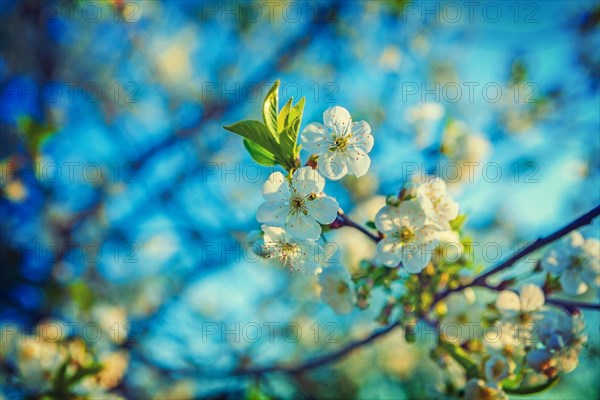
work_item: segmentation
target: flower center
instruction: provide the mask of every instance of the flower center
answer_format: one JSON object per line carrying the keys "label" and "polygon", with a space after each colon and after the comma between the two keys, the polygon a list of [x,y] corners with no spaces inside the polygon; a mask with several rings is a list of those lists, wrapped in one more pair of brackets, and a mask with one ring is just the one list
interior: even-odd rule
{"label": "flower center", "polygon": [[329,148],[330,151],[343,151],[347,148],[349,144],[349,139],[345,136],[339,136],[335,135],[334,134],[332,143]]}
{"label": "flower center", "polygon": [[293,261],[298,258],[299,252],[300,250],[298,245],[294,243],[283,243],[281,246],[281,258],[286,261]]}
{"label": "flower center", "polygon": [[337,293],[338,295],[342,295],[346,293],[348,291],[348,287],[346,283],[344,282],[339,282],[337,288]]}
{"label": "flower center", "polygon": [[497,378],[503,375],[505,366],[503,361],[501,360],[497,360],[493,365],[491,369],[493,376],[492,378]]}
{"label": "flower center", "polygon": [[414,241],[416,236],[414,230],[408,227],[404,226],[398,231],[398,232],[393,235],[398,238],[403,243],[409,243]]}
{"label": "flower center", "polygon": [[292,214],[296,214],[301,213],[307,216],[308,212],[308,208],[306,206],[306,200],[300,196],[295,195],[297,196],[292,196],[290,199],[290,213]]}

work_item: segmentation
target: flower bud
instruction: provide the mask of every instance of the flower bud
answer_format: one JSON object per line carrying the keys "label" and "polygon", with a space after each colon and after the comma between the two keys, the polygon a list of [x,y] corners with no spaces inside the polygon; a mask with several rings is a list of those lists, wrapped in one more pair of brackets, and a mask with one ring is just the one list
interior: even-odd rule
{"label": "flower bud", "polygon": [[409,200],[416,197],[418,185],[416,183],[412,182],[407,182],[402,189],[399,194],[399,197],[401,201]]}
{"label": "flower bud", "polygon": [[400,201],[398,197],[394,195],[390,195],[386,197],[386,205],[391,206],[397,207],[399,205]]}

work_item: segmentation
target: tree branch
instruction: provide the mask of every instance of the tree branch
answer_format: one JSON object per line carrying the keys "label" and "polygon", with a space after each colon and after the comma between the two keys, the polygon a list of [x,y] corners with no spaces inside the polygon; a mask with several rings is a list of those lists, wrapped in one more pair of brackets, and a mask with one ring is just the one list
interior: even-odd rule
{"label": "tree branch", "polygon": [[600,206],[596,206],[595,208],[557,231],[543,238],[540,238],[495,267],[475,279],[474,283],[484,283],[486,278],[496,273],[513,265],[517,261],[521,259],[540,248],[561,238],[571,232],[583,226],[591,223],[600,213]]}
{"label": "tree branch", "polygon": [[459,286],[455,288],[444,291],[435,296],[433,305],[434,304],[446,297],[451,293],[461,291],[466,288],[474,286],[489,287],[485,281],[488,277],[497,273],[511,266],[516,262],[544,246],[561,238],[571,232],[583,226],[590,224],[600,213],[600,206],[596,206],[595,208],[553,233],[543,238],[540,238],[512,256],[478,277],[469,284]]}
{"label": "tree branch", "polygon": [[559,299],[546,299],[545,303],[554,305],[565,308],[568,311],[572,313],[578,309],[585,309],[596,310],[596,311],[600,310],[600,303],[591,303],[572,301],[565,300]]}
{"label": "tree branch", "polygon": [[242,369],[233,373],[237,375],[261,375],[266,373],[277,372],[292,374],[296,374],[328,364],[344,357],[354,350],[364,346],[393,331],[401,325],[400,321],[397,321],[387,327],[374,332],[367,337],[358,341],[352,342],[341,348],[328,354],[322,355],[299,365],[285,366],[272,366]]}
{"label": "tree branch", "polygon": [[347,226],[356,229],[364,234],[374,241],[375,243],[379,242],[381,238],[368,231],[367,229],[359,225],[353,221],[345,214],[340,210],[338,213],[338,217],[337,221],[343,226]]}

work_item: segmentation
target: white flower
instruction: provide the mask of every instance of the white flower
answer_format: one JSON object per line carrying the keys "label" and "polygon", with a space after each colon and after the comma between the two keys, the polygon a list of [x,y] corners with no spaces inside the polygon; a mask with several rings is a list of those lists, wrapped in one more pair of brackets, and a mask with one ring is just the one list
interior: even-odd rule
{"label": "white flower", "polygon": [[508,396],[506,394],[502,389],[490,386],[486,384],[484,380],[478,379],[471,379],[467,384],[465,388],[465,400],[508,400]]}
{"label": "white flower", "polygon": [[[579,354],[587,340],[587,336],[584,332],[585,325],[582,316],[575,317],[562,312],[552,310],[544,313],[544,318],[538,323],[540,339],[545,346],[545,351],[552,355],[553,361],[551,365],[561,372],[568,373],[572,371],[577,367],[578,363]],[[533,361],[538,360],[541,353],[537,353],[531,356]]]}
{"label": "white flower", "polygon": [[326,303],[338,314],[347,314],[351,312],[357,300],[355,291],[354,284],[348,271],[339,265],[325,268],[319,278],[319,283],[321,287],[321,292],[320,296],[322,301]]}
{"label": "white flower", "polygon": [[421,206],[425,212],[427,217],[435,224],[439,225],[441,229],[450,230],[449,222],[453,220],[458,216],[459,206],[447,193],[446,185],[442,179],[435,177],[421,184],[417,189],[417,201]]}
{"label": "white flower", "polygon": [[264,242],[265,252],[268,258],[280,261],[283,267],[288,267],[290,271],[295,270],[310,275],[315,275],[321,271],[319,263],[324,250],[315,242],[311,241],[306,241],[294,238],[287,233],[284,229],[276,227],[270,227],[263,224],[262,229],[264,232]]}
{"label": "white flower", "polygon": [[585,293],[591,287],[597,290],[600,288],[600,241],[592,238],[585,240],[579,231],[574,231],[563,239],[546,253],[541,262],[542,267],[547,271],[556,275],[561,274],[560,280],[563,291],[570,295],[579,295]]}
{"label": "white flower", "polygon": [[512,375],[516,367],[514,361],[510,360],[503,356],[493,355],[485,364],[485,374],[488,380],[496,384],[507,378]]}
{"label": "white flower", "polygon": [[317,240],[322,232],[319,223],[328,224],[335,220],[339,207],[335,199],[322,195],[325,182],[318,172],[310,167],[303,167],[295,171],[289,181],[281,172],[276,172],[270,175],[263,187],[263,196],[266,201],[259,206],[257,213],[257,221],[271,226],[284,227],[290,235],[303,240]]}
{"label": "white flower", "polygon": [[534,349],[527,354],[526,361],[529,366],[535,371],[541,373],[547,372],[553,365],[554,361],[551,353],[546,349]]}
{"label": "white flower", "polygon": [[370,157],[366,154],[371,151],[374,142],[369,124],[365,121],[353,122],[349,112],[344,108],[335,106],[326,110],[323,115],[324,125],[319,123],[310,123],[304,130],[301,137],[303,148],[319,156],[318,165],[322,175],[333,180],[338,180],[348,173],[357,177],[364,176],[370,166]]}
{"label": "white flower", "polygon": [[433,261],[439,262],[443,260],[450,263],[454,263],[458,262],[463,253],[464,249],[457,231],[447,230],[438,233],[437,236],[438,242],[438,246],[436,250],[436,259]]}
{"label": "white flower", "polygon": [[527,284],[522,287],[519,294],[509,290],[505,290],[499,293],[496,303],[497,309],[503,314],[508,317],[526,316],[530,316],[535,312],[541,310],[545,302],[544,293],[539,286],[532,284]]}
{"label": "white flower", "polygon": [[446,337],[446,339],[452,342],[464,343],[471,340],[480,338],[484,335],[481,322],[484,309],[482,300],[477,301],[476,295],[472,288],[467,288],[460,292],[454,293],[448,296],[445,301],[447,313],[441,321],[440,326],[441,331]]}
{"label": "white flower", "polygon": [[379,260],[388,267],[395,267],[401,262],[406,270],[411,273],[418,273],[426,267],[430,260],[436,244],[436,238],[437,228],[427,224],[427,219],[423,210],[416,201],[404,201],[398,207],[386,206],[381,209],[376,216],[375,223],[378,230],[386,235],[377,245],[377,252]]}

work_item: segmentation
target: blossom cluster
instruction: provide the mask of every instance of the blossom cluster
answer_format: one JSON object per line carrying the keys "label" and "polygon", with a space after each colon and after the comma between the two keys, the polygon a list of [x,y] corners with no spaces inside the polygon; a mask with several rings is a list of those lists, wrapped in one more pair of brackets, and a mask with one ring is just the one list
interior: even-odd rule
{"label": "blossom cluster", "polygon": [[[508,278],[496,287],[486,282],[487,274],[476,279],[474,274],[482,269],[468,253],[472,252],[472,245],[461,229],[467,216],[459,214],[459,204],[451,196],[443,179],[436,177],[408,181],[398,195],[391,195],[370,214],[365,228],[349,219],[340,209],[337,200],[325,192],[326,180],[338,180],[348,175],[363,177],[371,166],[369,156],[374,144],[370,126],[366,121],[354,122],[347,109],[337,106],[327,109],[323,115],[323,123],[314,122],[307,125],[300,136],[301,148],[311,153],[302,167],[296,142],[300,123],[297,117],[292,124],[288,115],[302,115],[289,103],[269,125],[269,115],[277,115],[277,98],[271,93],[265,101],[265,130],[271,125],[274,139],[270,141],[255,135],[256,144],[246,146],[254,159],[266,165],[280,164],[287,173],[273,172],[261,189],[264,201],[257,210],[257,221],[262,224],[262,254],[292,271],[299,271],[311,276],[319,275],[320,298],[339,314],[351,313],[355,307],[366,309],[371,305],[371,298],[383,292],[385,300],[376,321],[385,325],[395,318],[400,322],[422,319],[428,323],[469,328],[469,333],[450,340],[444,328],[432,357],[447,366],[451,359],[465,370],[451,387],[463,387],[461,394],[468,399],[506,399],[508,393],[539,392],[553,385],[560,375],[574,370],[587,340],[581,312],[556,299],[546,299],[553,293],[575,296],[600,288],[600,240],[583,238],[576,230],[548,250],[534,271],[530,282],[515,288],[516,278]],[[358,229],[371,244],[373,252],[363,257],[354,268],[329,262],[322,251],[326,233],[345,226]],[[254,123],[248,122],[243,130],[236,124],[226,128],[248,139]],[[536,278],[538,271],[547,273],[543,284]],[[491,336],[487,332],[491,327],[498,334]],[[410,339],[411,331],[407,329],[404,334]]]}
{"label": "blossom cluster", "polygon": [[57,325],[65,327],[61,321],[46,321],[37,325],[34,333],[29,334],[6,329],[10,334],[3,335],[0,345],[0,360],[3,370],[7,366],[6,383],[22,388],[26,394],[36,398],[79,398],[86,395],[85,398],[122,399],[122,397],[111,392],[121,381],[129,366],[129,356],[127,351],[116,349],[107,342],[91,343],[78,337],[59,336],[51,337],[48,332],[56,329]]}
{"label": "blossom cluster", "polygon": [[[369,153],[374,143],[369,124],[364,121],[354,122],[348,111],[342,107],[336,106],[326,110],[323,115],[323,124],[314,122],[305,127],[300,137],[305,149],[312,152],[311,159],[318,160],[317,169],[310,166],[301,167],[289,172],[287,176],[278,171],[271,174],[263,186],[262,193],[265,201],[258,208],[257,219],[262,225],[265,252],[269,258],[278,260],[292,271],[299,271],[312,276],[322,272],[324,259],[322,246],[319,242],[322,232],[322,227],[333,223],[338,216],[339,206],[336,199],[325,194],[325,179],[338,180],[348,174],[358,177],[365,175],[370,165]],[[323,299],[329,299],[334,308],[341,312],[350,312],[347,301],[338,304],[334,298],[326,293],[342,294],[351,299],[354,294],[352,283],[343,267],[337,266],[326,272],[321,280],[323,288]]]}

